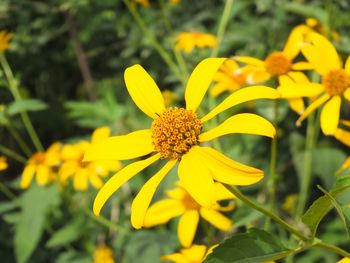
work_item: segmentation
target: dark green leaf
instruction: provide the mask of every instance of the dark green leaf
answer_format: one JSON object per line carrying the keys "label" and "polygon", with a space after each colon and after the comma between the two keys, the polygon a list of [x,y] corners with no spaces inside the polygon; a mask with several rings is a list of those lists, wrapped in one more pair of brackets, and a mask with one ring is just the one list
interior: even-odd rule
{"label": "dark green leaf", "polygon": [[36,99],[29,99],[25,100],[15,101],[9,104],[8,105],[6,109],[7,114],[11,116],[15,115],[22,112],[29,111],[39,111],[48,108],[48,105],[44,102],[40,100]]}
{"label": "dark green leaf", "polygon": [[282,245],[276,237],[265,231],[253,228],[249,229],[247,233],[237,234],[226,240],[216,248],[214,250],[208,257],[204,262],[207,263],[251,263],[262,262],[270,260],[276,260],[284,257],[288,255],[291,251]]}

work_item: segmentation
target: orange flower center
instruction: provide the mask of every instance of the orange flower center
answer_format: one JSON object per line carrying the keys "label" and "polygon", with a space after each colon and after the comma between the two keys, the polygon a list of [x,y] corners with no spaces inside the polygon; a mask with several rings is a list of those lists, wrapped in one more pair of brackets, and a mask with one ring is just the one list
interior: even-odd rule
{"label": "orange flower center", "polygon": [[335,70],[331,71],[324,76],[323,79],[323,84],[327,93],[332,96],[342,95],[344,91],[348,88],[350,84],[350,80],[348,75],[346,71],[342,69],[338,70]]}
{"label": "orange flower center", "polygon": [[281,75],[285,74],[289,71],[291,67],[291,63],[290,59],[285,56],[282,52],[273,52],[265,59],[266,71],[272,75]]}
{"label": "orange flower center", "polygon": [[163,158],[179,159],[184,154],[188,152],[191,147],[199,143],[198,137],[202,128],[202,124],[196,113],[191,110],[187,110],[183,108],[168,108],[160,116],[153,121],[151,130],[152,132],[152,138],[155,150],[159,152]]}
{"label": "orange flower center", "polygon": [[35,153],[33,157],[34,159],[37,163],[43,163],[45,160],[45,153],[41,152],[36,152],[38,153]]}

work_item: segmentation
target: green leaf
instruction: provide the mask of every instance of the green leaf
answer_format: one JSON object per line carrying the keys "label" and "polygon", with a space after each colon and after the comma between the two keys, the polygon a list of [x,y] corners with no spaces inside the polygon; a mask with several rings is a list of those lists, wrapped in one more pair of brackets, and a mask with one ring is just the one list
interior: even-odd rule
{"label": "green leaf", "polygon": [[[321,221],[332,208],[332,200],[329,196],[325,195],[319,198],[311,205],[303,216],[302,221],[308,226],[311,231],[313,235],[315,235],[319,224]],[[350,187],[350,177],[346,176],[338,176],[336,181],[334,185],[329,193],[330,196],[335,197]]]}
{"label": "green leaf", "polygon": [[292,251],[283,246],[275,236],[265,231],[253,228],[246,233],[237,234],[226,240],[216,248],[214,250],[207,258],[204,262],[207,263],[253,263],[279,259],[284,257],[291,253]]}
{"label": "green leaf", "polygon": [[76,240],[80,237],[81,233],[80,229],[83,222],[81,218],[79,218],[68,224],[67,225],[56,232],[54,234],[49,240],[46,244],[46,247],[50,248],[70,243]]}
{"label": "green leaf", "polygon": [[41,187],[36,185],[32,185],[21,197],[20,201],[22,210],[21,215],[15,229],[14,246],[15,244],[15,255],[18,263],[24,263],[28,260],[40,241],[44,228],[45,220],[50,211],[54,209],[58,206],[60,201],[57,186]]}
{"label": "green leaf", "polygon": [[345,205],[346,206],[341,206],[342,213],[343,213],[346,225],[346,229],[349,236],[350,230],[350,210],[349,206]]}
{"label": "green leaf", "polygon": [[323,26],[327,26],[329,21],[329,17],[327,12],[325,10],[314,5],[308,5],[294,2],[292,3],[288,3],[285,5],[285,9],[290,12],[292,12],[305,17],[310,17],[314,18],[320,22]]}
{"label": "green leaf", "polygon": [[48,108],[48,105],[44,102],[40,100],[36,99],[27,99],[25,100],[15,101],[11,103],[6,107],[6,111],[8,115],[12,116],[22,112],[29,111],[39,111]]}
{"label": "green leaf", "polygon": [[18,207],[20,205],[17,202],[13,201],[11,202],[2,202],[0,205],[0,214],[7,213],[7,212],[12,210]]}

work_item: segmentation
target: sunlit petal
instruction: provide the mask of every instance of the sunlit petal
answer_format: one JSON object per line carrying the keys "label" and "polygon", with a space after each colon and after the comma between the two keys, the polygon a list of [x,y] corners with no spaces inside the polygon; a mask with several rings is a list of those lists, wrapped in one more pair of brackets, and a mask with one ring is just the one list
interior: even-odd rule
{"label": "sunlit petal", "polygon": [[296,30],[293,30],[290,34],[283,50],[283,54],[292,60],[293,59],[297,56],[300,51],[300,43],[304,41],[303,35],[302,35],[300,31]]}
{"label": "sunlit petal", "polygon": [[200,211],[200,215],[207,221],[217,228],[224,231],[229,231],[232,226],[232,222],[231,220],[220,213],[212,209],[201,208]]}
{"label": "sunlit petal", "polygon": [[350,132],[339,128],[335,130],[334,137],[340,141],[341,142],[350,147]]}
{"label": "sunlit petal", "polygon": [[242,63],[259,67],[264,67],[265,63],[265,62],[259,59],[253,57],[245,56],[235,56],[234,59],[235,60]]}
{"label": "sunlit petal", "polygon": [[148,207],[158,186],[163,179],[174,166],[178,160],[170,160],[153,176],[145,183],[137,195],[134,199],[131,206],[131,223],[135,229],[139,229],[143,226],[145,215]]}
{"label": "sunlit petal", "polygon": [[345,69],[348,75],[350,75],[350,55],[349,55],[345,63]]}
{"label": "sunlit petal", "polygon": [[190,76],[186,88],[185,93],[186,109],[191,110],[195,112],[200,104],[212,81],[216,73],[222,64],[226,59],[224,58],[208,58],[199,63]]}
{"label": "sunlit petal", "polygon": [[296,123],[297,126],[300,126],[302,121],[306,118],[314,111],[318,108],[330,98],[330,95],[326,93],[314,101],[307,107],[303,113],[298,119]]}
{"label": "sunlit petal", "polygon": [[276,133],[274,126],[268,121],[262,117],[255,114],[247,113],[242,113],[233,116],[229,118],[221,124],[207,132],[203,133],[199,135],[199,140],[202,142],[209,141],[213,139],[227,134],[234,133],[248,134],[259,135],[265,136],[273,138]]}
{"label": "sunlit petal", "polygon": [[157,113],[160,114],[164,111],[165,107],[163,97],[157,85],[153,79],[146,71],[142,66],[137,64],[130,67],[125,70],[124,77],[127,89],[131,97],[137,106],[147,115],[152,118],[157,118]]}
{"label": "sunlit petal", "polygon": [[350,87],[348,88],[347,88],[343,94],[346,100],[348,100],[350,103]]}
{"label": "sunlit petal", "polygon": [[28,164],[30,165],[26,165],[22,174],[21,182],[20,183],[20,188],[24,189],[28,188],[30,184],[32,181],[36,168],[36,166],[32,164]]}
{"label": "sunlit petal", "polygon": [[281,97],[284,98],[292,98],[309,97],[313,97],[317,96],[324,91],[324,86],[320,84],[316,83],[289,83],[291,84],[284,83],[278,87],[278,91],[281,93]]}
{"label": "sunlit petal", "polygon": [[304,111],[305,107],[303,99],[299,98],[301,99],[296,98],[298,99],[289,99],[288,101],[292,110],[299,114],[302,114]]}
{"label": "sunlit petal", "polygon": [[126,135],[110,137],[106,139],[99,143],[90,145],[85,154],[83,161],[115,160],[125,160],[143,156],[150,153],[154,151],[154,147],[152,143],[151,130],[139,130]]}
{"label": "sunlit petal", "polygon": [[329,100],[322,109],[320,118],[321,124],[321,128],[324,134],[327,135],[333,135],[335,131],[338,126],[339,120],[341,101],[341,97],[339,96],[335,96]]}
{"label": "sunlit petal", "polygon": [[91,138],[91,143],[96,143],[101,142],[105,139],[109,137],[111,132],[109,128],[107,127],[100,127],[93,131]]}
{"label": "sunlit petal", "polygon": [[183,247],[188,247],[192,244],[197,228],[199,220],[199,214],[197,210],[188,210],[181,216],[178,227],[178,236],[180,243]]}
{"label": "sunlit petal", "polygon": [[234,92],[229,96],[222,102],[217,106],[201,119],[202,122],[206,122],[214,117],[218,114],[225,110],[241,103],[257,99],[275,99],[280,97],[280,93],[274,89],[264,86],[253,86],[251,87],[243,88]]}
{"label": "sunlit petal", "polygon": [[94,201],[93,207],[93,211],[95,215],[99,215],[101,210],[104,205],[114,192],[116,192],[120,187],[134,176],[147,167],[156,161],[160,158],[160,154],[155,154],[147,159],[140,161],[135,162],[125,167],[118,172],[107,181],[100,190],[97,195]]}

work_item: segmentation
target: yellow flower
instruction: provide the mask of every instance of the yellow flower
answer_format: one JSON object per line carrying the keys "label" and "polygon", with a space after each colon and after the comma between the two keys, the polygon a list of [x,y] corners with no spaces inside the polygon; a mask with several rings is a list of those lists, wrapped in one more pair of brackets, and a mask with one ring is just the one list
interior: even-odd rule
{"label": "yellow flower", "polygon": [[229,59],[225,61],[225,62],[220,68],[218,72],[216,73],[214,77],[215,85],[211,88],[210,92],[212,96],[217,96],[221,94],[222,92],[227,91],[234,91],[242,87],[246,82],[246,78],[247,76],[244,70],[245,69],[240,68],[238,64],[233,60]]}
{"label": "yellow flower", "polygon": [[[166,191],[166,195],[170,198],[159,201],[152,205],[151,205],[146,214],[144,221],[144,227],[150,227],[161,224],[167,223],[171,219],[181,215],[178,227],[178,236],[180,243],[183,247],[189,247],[193,242],[199,221],[200,216],[214,226],[221,230],[226,231],[230,230],[232,226],[232,221],[220,213],[219,211],[229,211],[234,208],[233,204],[226,207],[222,207],[218,204],[217,204],[210,208],[203,207],[193,199],[187,191],[182,187],[180,186],[172,190]],[[215,200],[217,201],[235,198],[221,183],[215,183]]]}
{"label": "yellow flower", "polygon": [[263,171],[236,162],[210,147],[199,146],[200,143],[204,143],[226,134],[235,133],[246,133],[274,137],[275,129],[270,122],[255,114],[238,114],[229,118],[225,122],[206,132],[201,131],[203,124],[225,110],[237,104],[260,98],[278,98],[280,93],[270,87],[258,86],[241,89],[232,94],[202,118],[199,118],[196,112],[215,74],[225,59],[219,58],[210,58],[204,60],[195,68],[188,81],[185,93],[186,108],[165,108],[164,100],[158,87],[150,75],[139,65],[135,65],[126,69],[124,76],[127,89],[135,104],[147,115],[153,119],[152,126],[148,129],[141,130],[122,136],[112,137],[99,144],[92,145],[87,151],[84,158],[85,161],[109,160],[127,160],[155,153],[143,160],[134,162],[123,169],[106,182],[97,195],[94,202],[93,211],[98,216],[101,209],[112,194],[131,178],[160,159],[166,159],[166,164],[152,177],[146,182],[132,203],[131,224],[138,229],[142,227],[145,214],[158,185],[170,170],[179,162],[178,173],[181,184],[201,206],[209,208],[215,205],[215,181],[233,185],[249,185],[259,182],[263,177]]}
{"label": "yellow flower", "polygon": [[246,81],[251,84],[264,82],[272,78],[277,77],[280,79],[281,76],[288,76],[293,78],[296,72],[294,71],[312,69],[310,64],[304,61],[300,62],[293,63],[294,58],[299,54],[300,50],[300,45],[303,41],[303,37],[299,31],[293,31],[290,35],[282,51],[275,51],[270,54],[263,60],[247,56],[236,56],[235,60],[246,64],[246,70],[248,73]]}
{"label": "yellow flower", "polygon": [[8,168],[7,158],[4,156],[0,156],[0,171],[5,170]]}
{"label": "yellow flower", "polygon": [[[337,139],[341,142],[350,147],[350,131],[348,131],[338,127],[335,131],[334,136]],[[350,129],[350,121],[344,121],[344,120],[340,122],[342,124]]]}
{"label": "yellow flower", "polygon": [[110,135],[110,131],[108,127],[103,127],[95,130],[92,135],[91,142],[83,141],[73,145],[65,145],[62,150],[62,159],[63,163],[59,171],[60,180],[63,185],[66,184],[69,177],[73,177],[73,185],[74,189],[81,191],[87,191],[89,181],[93,187],[97,189],[101,188],[103,184],[101,177],[106,177],[110,171],[117,171],[121,166],[120,162],[116,161],[101,161],[85,163],[82,162],[83,157],[86,150],[90,144],[94,144],[99,142],[109,137]]}
{"label": "yellow flower", "polygon": [[13,35],[14,34],[4,31],[0,31],[0,52],[7,50],[10,46],[10,43],[9,43]]}
{"label": "yellow flower", "polygon": [[57,175],[56,169],[60,162],[60,157],[61,143],[54,143],[48,148],[46,152],[38,152],[33,155],[28,161],[23,171],[20,186],[23,190],[24,189],[28,188],[31,183],[33,179],[34,175],[36,175],[36,181],[38,185],[45,185],[55,180]]}
{"label": "yellow flower", "polygon": [[202,48],[200,49],[207,47],[215,47],[217,43],[217,39],[215,35],[202,33],[198,32],[184,32],[179,34],[177,38],[176,49],[179,49],[185,51],[186,53],[190,53],[195,47]]}
{"label": "yellow flower", "polygon": [[337,263],[350,263],[350,258],[342,258],[341,260],[337,261]]}
{"label": "yellow flower", "polygon": [[304,97],[309,97],[316,98],[305,110],[297,121],[297,125],[300,125],[302,121],[323,104],[325,104],[321,113],[321,127],[324,134],[329,135],[333,135],[338,125],[342,96],[344,96],[346,100],[350,101],[350,55],[345,64],[345,68],[343,68],[337,52],[333,45],[324,37],[321,35],[313,32],[310,36],[310,43],[305,43],[302,47],[302,52],[317,73],[322,76],[322,84],[317,83],[299,84],[285,91],[283,95],[284,98],[292,99]]}
{"label": "yellow flower", "polygon": [[171,261],[175,263],[200,263],[204,261],[207,256],[211,253],[212,253],[213,249],[219,245],[216,245],[213,246],[208,249],[205,245],[193,245],[189,248],[181,249],[180,252],[163,256],[160,258],[163,260],[167,260]]}
{"label": "yellow flower", "polygon": [[94,255],[94,259],[93,263],[115,263],[114,259],[113,258],[113,253],[111,249],[107,246],[105,245],[101,245],[95,250]]}

